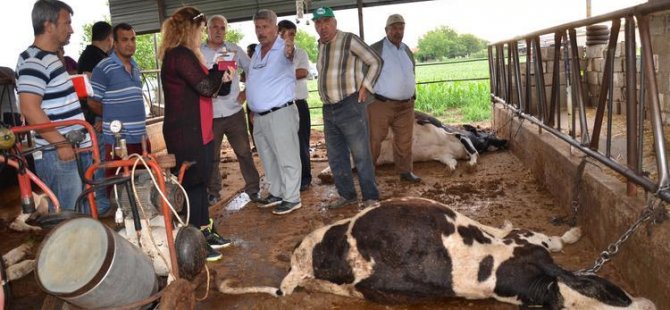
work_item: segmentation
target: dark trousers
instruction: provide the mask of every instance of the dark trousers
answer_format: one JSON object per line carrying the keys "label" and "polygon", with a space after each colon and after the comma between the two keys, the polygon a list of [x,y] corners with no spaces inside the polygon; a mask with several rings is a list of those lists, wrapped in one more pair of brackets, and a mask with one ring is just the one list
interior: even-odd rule
{"label": "dark trousers", "polygon": [[301,186],[303,186],[311,183],[312,177],[311,173],[310,152],[309,153],[310,145],[311,121],[308,104],[305,99],[299,99],[295,101],[298,110],[300,122],[298,134],[300,158],[302,167]]}
{"label": "dark trousers", "polygon": [[335,185],[340,196],[348,200],[357,198],[353,177],[350,155],[352,155],[357,171],[363,200],[379,200],[379,194],[375,179],[375,170],[369,144],[367,106],[363,103],[357,103],[358,91],[338,103],[332,104],[325,104],[323,108],[324,130],[328,161],[333,174]]}
{"label": "dark trousers", "polygon": [[201,160],[195,163],[199,166],[199,170],[191,169],[187,169],[185,174],[194,173],[200,173],[199,182],[195,182],[192,184],[184,184],[190,204],[190,214],[189,223],[197,228],[200,228],[209,224],[209,206],[207,194],[207,188],[212,168],[212,160],[214,143],[211,142],[204,146],[203,147],[203,153],[201,156]]}

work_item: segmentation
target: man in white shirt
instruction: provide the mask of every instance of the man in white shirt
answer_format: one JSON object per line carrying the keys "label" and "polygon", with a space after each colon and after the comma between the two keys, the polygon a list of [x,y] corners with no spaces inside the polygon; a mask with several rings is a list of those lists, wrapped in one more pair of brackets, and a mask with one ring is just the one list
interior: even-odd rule
{"label": "man in white shirt", "polygon": [[[252,201],[259,202],[260,178],[254,163],[249,142],[249,137],[246,124],[245,113],[242,107],[243,99],[240,90],[240,78],[238,73],[233,78],[230,94],[213,98],[213,114],[214,151],[213,162],[214,171],[211,176],[208,188],[208,195],[210,206],[220,201],[220,192],[222,188],[222,178],[219,168],[222,139],[226,136],[238,160],[241,172],[246,184],[244,189]],[[208,19],[208,40],[201,45],[201,51],[207,62],[207,68],[212,67],[216,60],[228,57],[234,61],[238,67],[248,72],[250,60],[245,51],[234,43],[225,41],[226,30],[228,26],[226,18],[220,15],[214,15]]]}
{"label": "man in white shirt", "polygon": [[259,43],[252,57],[246,77],[246,91],[248,103],[253,115],[255,141],[258,153],[262,161],[269,186],[269,194],[263,207],[274,206],[273,214],[287,214],[301,207],[300,191],[301,166],[299,152],[298,131],[299,115],[294,103],[296,82],[293,61],[295,49],[292,40],[284,40],[278,36],[277,17],[273,11],[261,9],[253,16],[255,30]]}
{"label": "man in white shirt", "polygon": [[368,107],[370,145],[373,161],[376,161],[380,154],[381,144],[386,137],[390,128],[393,133],[393,148],[395,165],[401,180],[411,182],[421,182],[420,178],[413,173],[412,146],[413,127],[415,120],[414,116],[415,94],[415,63],[413,55],[408,46],[402,42],[404,34],[405,23],[403,17],[397,13],[388,17],[385,29],[388,36],[370,46],[383,58],[383,64],[381,74],[374,87],[375,99]]}
{"label": "man in white shirt", "polygon": [[[311,125],[310,114],[307,100],[308,96],[307,80],[309,73],[309,59],[305,50],[296,46],[295,49],[293,61],[295,69],[296,80],[295,95],[295,103],[298,109],[299,116],[300,120],[298,134],[300,150],[300,158],[302,167],[302,171],[300,191],[305,191],[310,187],[312,178],[311,173],[310,152],[309,154]],[[278,23],[279,34],[282,39],[293,41],[296,35],[297,29],[296,25],[292,22],[288,20],[283,20]]]}

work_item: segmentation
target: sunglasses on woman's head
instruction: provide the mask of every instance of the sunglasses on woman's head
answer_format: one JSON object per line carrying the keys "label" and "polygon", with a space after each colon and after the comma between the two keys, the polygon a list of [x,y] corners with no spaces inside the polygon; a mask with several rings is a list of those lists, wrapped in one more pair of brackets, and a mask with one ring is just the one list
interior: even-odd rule
{"label": "sunglasses on woman's head", "polygon": [[[202,13],[200,13],[192,18],[192,19],[195,23],[204,22],[205,24],[205,26],[207,26],[207,22],[205,18],[205,14],[201,12]],[[200,20],[200,21],[198,20],[199,18]]]}

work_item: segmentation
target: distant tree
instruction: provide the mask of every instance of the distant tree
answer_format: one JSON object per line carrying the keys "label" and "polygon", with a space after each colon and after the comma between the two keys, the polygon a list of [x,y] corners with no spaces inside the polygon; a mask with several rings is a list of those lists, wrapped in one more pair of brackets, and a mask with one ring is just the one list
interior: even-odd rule
{"label": "distant tree", "polygon": [[313,36],[306,32],[298,29],[295,40],[297,46],[298,46],[305,50],[308,55],[310,62],[316,62],[318,54],[317,39]]}
{"label": "distant tree", "polygon": [[225,40],[229,42],[231,42],[237,44],[244,38],[244,34],[238,29],[232,28],[228,28],[226,31],[226,36]]}
{"label": "distant tree", "polygon": [[469,56],[482,50],[487,47],[487,41],[481,39],[471,34],[464,34],[459,36],[460,41],[465,47],[467,55]]}
{"label": "distant tree", "polygon": [[473,35],[469,34],[460,35],[448,26],[441,26],[433,30],[429,31],[420,38],[418,42],[418,47],[417,58],[421,61],[439,60],[445,58],[464,57],[477,52],[485,48],[486,44],[484,40],[480,39]]}
{"label": "distant tree", "polygon": [[[157,48],[160,44],[160,40],[161,38],[159,33],[154,34],[148,34],[138,35],[136,38],[136,51],[133,57],[137,63],[141,70],[157,69],[155,47]],[[156,43],[154,46],[154,36],[155,35]]]}

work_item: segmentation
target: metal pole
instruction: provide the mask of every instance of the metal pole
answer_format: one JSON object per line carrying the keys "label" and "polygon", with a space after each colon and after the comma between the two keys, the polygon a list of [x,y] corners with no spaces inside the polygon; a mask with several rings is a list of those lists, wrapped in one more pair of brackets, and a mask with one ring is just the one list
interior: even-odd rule
{"label": "metal pole", "polygon": [[[636,87],[636,43],[634,18],[630,16],[625,18],[625,61],[626,83],[626,119],[627,161],[628,167],[635,171],[639,171],[637,155],[637,138],[638,134],[637,130]],[[634,182],[627,181],[627,194],[630,196],[635,196],[637,192]]]}
{"label": "metal pole", "polygon": [[620,27],[620,19],[613,20],[608,44],[607,57],[605,63],[605,68],[604,68],[602,81],[595,118],[593,132],[593,138],[591,142],[591,149],[597,150],[599,146],[599,140],[602,123],[608,91],[612,84],[610,83],[612,79],[613,65],[617,40]]}
{"label": "metal pole", "polygon": [[582,86],[581,77],[580,61],[578,53],[576,34],[575,28],[569,30],[571,49],[572,66],[571,66],[573,77],[573,92],[575,93],[576,101],[576,105],[578,106],[580,115],[580,124],[582,143],[587,144],[590,139],[586,117],[584,101],[584,94]]}
{"label": "metal pole", "polygon": [[364,32],[363,13],[363,0],[358,0],[357,3],[358,14],[359,26],[359,36],[364,42]]}
{"label": "metal pole", "polygon": [[659,178],[659,187],[664,188],[669,185],[667,161],[665,151],[665,141],[661,117],[660,104],[658,93],[657,82],[655,74],[652,48],[651,43],[651,39],[649,31],[649,15],[636,16],[638,22],[641,44],[643,48],[643,56],[645,59],[644,65],[645,78],[647,82],[646,86],[648,87],[647,92],[650,106],[652,131],[654,135],[654,146],[657,162]]}

